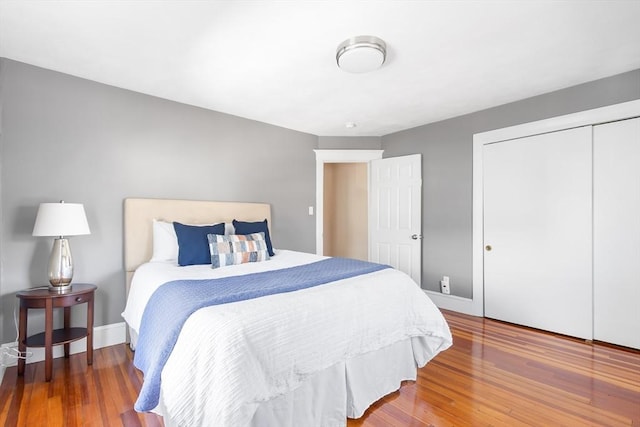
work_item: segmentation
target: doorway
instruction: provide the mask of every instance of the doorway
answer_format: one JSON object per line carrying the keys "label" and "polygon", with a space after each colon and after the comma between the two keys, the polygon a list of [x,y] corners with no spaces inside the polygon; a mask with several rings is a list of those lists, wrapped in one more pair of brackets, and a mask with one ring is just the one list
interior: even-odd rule
{"label": "doorway", "polygon": [[[314,151],[316,155],[316,253],[319,255],[329,255],[325,248],[325,214],[328,210],[325,207],[325,166],[331,164],[361,164],[367,172],[366,178],[367,188],[367,205],[368,199],[369,161],[377,159],[381,159],[383,150],[322,150],[318,149]],[[368,241],[368,234],[365,230],[365,235],[357,237],[362,238]],[[363,221],[366,227],[367,220]],[[368,259],[366,255],[364,259]]]}
{"label": "doorway", "polygon": [[[344,256],[388,264],[408,274],[420,287],[421,279],[421,208],[422,180],[420,155],[413,155],[382,159],[382,150],[314,150],[316,154],[316,253],[321,255]],[[348,181],[359,181],[354,189],[344,189]],[[344,209],[354,209],[353,213],[334,216]],[[358,198],[357,207],[351,207],[352,198]],[[345,207],[337,207],[335,203],[341,203],[346,200]],[[337,230],[346,230],[336,239]],[[324,195],[336,191],[342,195]],[[352,240],[339,242],[339,238]],[[360,175],[355,179],[352,174]],[[357,246],[352,246],[355,241]]]}
{"label": "doorway", "polygon": [[324,168],[324,255],[335,257],[343,257],[364,260],[368,260],[368,196],[367,163],[325,163]]}

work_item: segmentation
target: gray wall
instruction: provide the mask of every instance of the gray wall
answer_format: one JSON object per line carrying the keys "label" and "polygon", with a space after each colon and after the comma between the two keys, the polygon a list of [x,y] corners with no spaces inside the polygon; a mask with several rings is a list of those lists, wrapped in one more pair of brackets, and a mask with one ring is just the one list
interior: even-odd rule
{"label": "gray wall", "polygon": [[319,136],[317,148],[320,149],[360,149],[364,150],[373,149],[381,150],[381,137],[347,137],[325,136]]}
{"label": "gray wall", "polygon": [[3,224],[2,193],[3,195],[2,186],[2,166],[3,152],[2,136],[3,104],[4,76],[4,60],[0,57],[0,344],[4,344],[3,337],[4,314],[5,310],[2,302],[3,298],[2,293],[2,272],[4,263],[2,254],[2,250],[3,232],[1,224]]}
{"label": "gray wall", "polygon": [[381,143],[385,158],[422,152],[423,172],[423,260],[422,287],[439,292],[439,281],[444,274],[450,276],[452,295],[472,298],[472,134],[632,100],[640,98],[640,69],[630,72],[474,113],[384,136]]}
{"label": "gray wall", "polygon": [[[123,198],[142,197],[264,202],[272,204],[272,227],[274,246],[310,252],[315,251],[315,218],[307,215],[307,207],[315,203],[315,160],[316,136],[147,96],[9,60],[0,61],[2,105],[0,144],[2,238],[0,247],[2,270],[0,280],[1,328],[0,343],[16,338],[12,318],[16,291],[46,283],[46,267],[52,239],[31,237],[34,220],[39,203],[63,200],[84,204],[92,234],[70,238],[76,269],[74,281],[98,284],[95,319],[96,326],[120,322],[125,302],[122,214]],[[30,332],[42,327],[42,319],[30,317]],[[83,320],[83,308],[74,306],[75,323]]]}
{"label": "gray wall", "polygon": [[[131,92],[0,58],[0,343],[15,339],[12,317],[18,290],[46,283],[46,265],[52,239],[30,236],[39,202],[63,200],[85,204],[92,235],[71,238],[76,268],[75,281],[97,282],[96,326],[120,322],[125,300],[122,246],[122,200],[127,197],[151,197],[264,202],[272,204],[274,244],[278,247],[315,252],[315,218],[307,216],[307,207],[315,203],[315,160],[313,149],[385,149],[385,157],[423,153],[423,287],[437,291],[440,276],[450,275],[453,294],[471,298],[471,242],[472,134],[480,132],[640,98],[640,70],[378,138],[340,137],[319,137]],[[30,330],[42,328],[42,319],[30,317]],[[76,322],[83,322],[82,310],[77,311]]]}

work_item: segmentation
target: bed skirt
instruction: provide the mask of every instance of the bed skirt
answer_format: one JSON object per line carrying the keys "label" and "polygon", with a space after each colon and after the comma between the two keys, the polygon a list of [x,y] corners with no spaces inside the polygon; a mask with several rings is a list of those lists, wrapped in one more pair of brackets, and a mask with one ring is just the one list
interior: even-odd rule
{"label": "bed skirt", "polygon": [[[422,340],[408,339],[374,352],[368,353],[334,365],[312,376],[295,390],[260,404],[255,412],[250,427],[318,426],[323,427],[345,426],[347,418],[360,418],[369,406],[381,398],[399,389],[403,380],[416,380],[417,370],[413,347],[423,345]],[[163,417],[165,427],[177,427],[165,409],[161,392],[160,403],[154,411]]]}

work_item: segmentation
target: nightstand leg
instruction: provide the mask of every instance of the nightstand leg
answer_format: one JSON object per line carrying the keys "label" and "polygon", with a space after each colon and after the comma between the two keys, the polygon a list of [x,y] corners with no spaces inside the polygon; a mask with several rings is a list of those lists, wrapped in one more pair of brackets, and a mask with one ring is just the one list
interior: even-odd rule
{"label": "nightstand leg", "polygon": [[52,353],[52,346],[53,342],[52,338],[53,330],[53,314],[52,299],[47,297],[45,304],[45,379],[47,382],[51,380],[52,376],[52,366],[53,362]]}
{"label": "nightstand leg", "polygon": [[88,305],[87,310],[87,364],[92,366],[93,358],[93,333],[94,311],[94,293],[91,293],[87,305]]}
{"label": "nightstand leg", "polygon": [[[64,329],[67,330],[70,328],[70,307],[64,307]],[[69,358],[70,348],[70,343],[66,343],[65,345],[64,343],[64,356],[65,358]]]}
{"label": "nightstand leg", "polygon": [[26,343],[25,345],[27,330],[27,313],[28,309],[21,303],[20,305],[19,322],[19,326],[18,349],[19,353],[18,364],[18,375],[20,376],[24,375],[26,361],[24,357],[26,350]]}

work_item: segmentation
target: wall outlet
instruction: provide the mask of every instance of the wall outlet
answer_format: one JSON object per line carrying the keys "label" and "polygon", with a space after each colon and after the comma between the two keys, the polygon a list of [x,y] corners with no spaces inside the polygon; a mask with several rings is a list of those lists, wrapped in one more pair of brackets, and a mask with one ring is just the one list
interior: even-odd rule
{"label": "wall outlet", "polygon": [[441,293],[446,294],[450,294],[450,288],[449,277],[447,276],[443,276],[443,279],[440,281]]}

